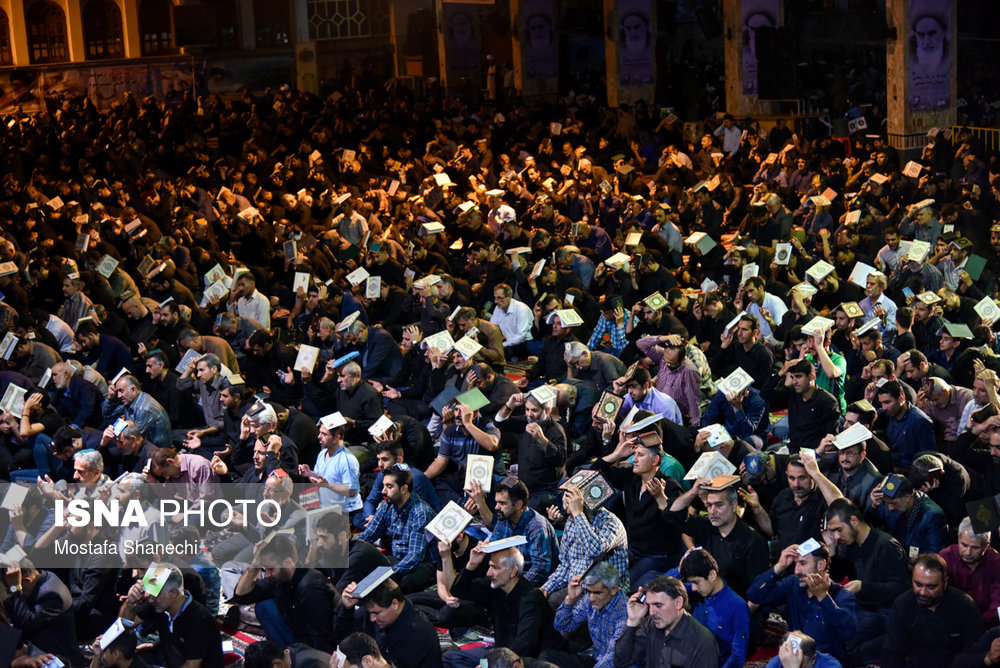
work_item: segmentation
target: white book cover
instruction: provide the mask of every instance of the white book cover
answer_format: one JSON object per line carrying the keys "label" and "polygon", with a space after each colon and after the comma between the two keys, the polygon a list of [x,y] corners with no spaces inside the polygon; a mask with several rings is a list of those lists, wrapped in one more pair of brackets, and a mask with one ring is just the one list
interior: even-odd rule
{"label": "white book cover", "polygon": [[745,389],[753,384],[753,378],[744,370],[740,366],[718,384],[718,389],[722,390],[724,394],[731,396],[739,395]]}
{"label": "white book cover", "polygon": [[308,292],[310,280],[310,274],[307,272],[296,272],[295,274],[293,286],[293,290],[297,295],[300,289],[304,292]]}
{"label": "white book cover", "polygon": [[449,501],[447,505],[428,523],[426,530],[443,542],[450,543],[471,523],[474,517],[463,508],[453,501]]}
{"label": "white book cover", "polygon": [[357,286],[362,282],[367,280],[370,274],[364,267],[360,267],[346,275],[346,278],[352,286]]}
{"label": "white book cover", "polygon": [[738,469],[723,455],[717,451],[704,452],[692,466],[688,473],[684,476],[684,480],[695,480],[704,478],[711,479],[719,475],[731,475]]}
{"label": "white book cover", "polygon": [[15,417],[19,419],[23,417],[23,413],[26,390],[10,382],[0,402],[0,408],[9,412]]}
{"label": "white book cover", "polygon": [[18,337],[12,332],[8,331],[0,343],[0,355],[6,360],[10,360],[12,354],[19,341]]}
{"label": "white book cover", "polygon": [[109,255],[105,254],[97,265],[96,271],[102,276],[107,279],[109,279],[113,272],[119,266],[119,262]]}
{"label": "white book cover", "polygon": [[384,414],[370,426],[368,430],[369,434],[374,437],[378,437],[385,433],[388,429],[392,428],[394,423],[390,417]]}
{"label": "white book cover", "polygon": [[176,370],[178,374],[183,374],[194,361],[201,357],[201,353],[189,348],[185,352],[185,353],[180,360],[175,370]]}
{"label": "white book cover", "polygon": [[483,455],[471,454],[467,456],[464,489],[471,490],[471,482],[474,480],[479,482],[484,492],[490,492],[492,484],[492,477],[494,461],[491,456]]}
{"label": "white book cover", "polygon": [[848,279],[852,283],[862,288],[865,288],[867,283],[867,279],[870,274],[879,272],[876,268],[863,262],[857,262]]}
{"label": "white book cover", "polygon": [[318,359],[320,351],[318,347],[303,344],[300,347],[294,364],[293,369],[301,372],[312,373]]}

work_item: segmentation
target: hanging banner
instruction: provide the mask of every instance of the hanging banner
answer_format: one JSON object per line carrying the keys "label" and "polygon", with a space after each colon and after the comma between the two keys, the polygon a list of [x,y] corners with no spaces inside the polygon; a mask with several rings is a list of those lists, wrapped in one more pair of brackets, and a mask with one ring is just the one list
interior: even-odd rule
{"label": "hanging banner", "polygon": [[655,72],[655,57],[652,20],[652,6],[650,0],[618,0],[618,40],[617,44],[620,87],[653,83]]}
{"label": "hanging banner", "polygon": [[743,28],[742,33],[743,45],[741,59],[743,95],[758,95],[758,62],[756,54],[756,33],[759,28],[779,28],[779,0],[742,0],[742,10]]}
{"label": "hanging banner", "polygon": [[558,66],[557,33],[555,29],[555,11],[554,0],[524,0],[521,4],[521,12],[524,17],[522,37],[524,60],[524,76],[528,79],[538,79],[558,76]]}
{"label": "hanging banner", "polygon": [[446,54],[449,74],[449,85],[454,85],[454,80],[463,77],[478,81],[481,73],[481,54],[478,9],[475,5],[448,3],[443,5],[443,10]]}
{"label": "hanging banner", "polygon": [[38,72],[31,70],[11,70],[0,73],[0,114],[6,115],[21,112],[30,114],[39,112],[43,107],[42,94]]}
{"label": "hanging banner", "polygon": [[942,109],[950,106],[952,59],[953,51],[950,41],[951,0],[913,0],[910,6],[909,24],[910,28],[909,49],[909,81],[908,100],[910,110],[915,111]]}

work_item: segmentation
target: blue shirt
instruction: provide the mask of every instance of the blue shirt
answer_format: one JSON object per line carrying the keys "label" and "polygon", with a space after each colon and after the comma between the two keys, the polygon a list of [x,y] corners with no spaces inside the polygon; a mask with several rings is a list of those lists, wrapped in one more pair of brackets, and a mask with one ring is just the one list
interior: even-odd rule
{"label": "blue shirt", "polygon": [[857,624],[856,611],[856,597],[838,584],[831,584],[828,596],[821,601],[809,596],[806,588],[800,587],[796,574],[776,574],[772,567],[758,575],[748,590],[748,601],[765,606],[787,605],[788,628],[801,631],[814,639],[819,651],[843,657],[846,643],[854,636]]}
{"label": "blue shirt", "polygon": [[526,508],[517,524],[513,526],[506,520],[495,514],[491,540],[495,541],[512,536],[522,535],[526,537],[527,543],[518,547],[524,558],[524,578],[537,585],[543,584],[554,569],[558,551],[555,531],[548,519],[530,508]]}
{"label": "blue shirt", "polygon": [[[817,653],[813,668],[843,668],[841,663],[834,657],[821,651],[817,651]],[[766,668],[782,668],[780,657],[776,656],[767,664]]]}
{"label": "blue shirt", "polygon": [[[320,487],[319,492],[322,507],[338,505],[348,512],[352,512],[362,508],[362,501],[360,497],[359,468],[359,462],[346,446],[342,446],[330,456],[326,447],[320,450],[313,468],[318,473],[329,483],[344,484],[350,489],[357,490],[353,497],[348,497],[337,493],[327,487]],[[377,489],[381,491],[381,484]]]}
{"label": "blue shirt", "polygon": [[933,422],[923,411],[913,405],[908,407],[901,419],[889,418],[886,427],[886,433],[888,442],[894,462],[902,468],[910,468],[915,454],[922,451],[937,451]]}
{"label": "blue shirt", "polygon": [[914,495],[914,505],[909,512],[916,513],[916,518],[912,523],[907,521],[906,515],[892,510],[884,502],[877,507],[876,512],[885,525],[887,531],[911,552],[915,549],[920,553],[938,553],[950,544],[948,532],[948,523],[943,511],[938,504],[918,490]]}
{"label": "blue shirt", "polygon": [[720,668],[741,668],[744,664],[748,648],[749,610],[747,603],[734,592],[729,586],[725,584],[720,591],[707,597],[693,609],[692,616],[704,626],[711,631],[717,642]]}
{"label": "blue shirt", "polygon": [[625,396],[622,408],[622,414],[627,414],[633,406],[637,406],[641,410],[646,410],[661,415],[665,418],[679,425],[683,425],[683,418],[676,400],[666,394],[661,392],[655,388],[651,387],[645,398],[640,403],[635,403],[629,393]]}
{"label": "blue shirt", "polygon": [[[414,493],[418,496],[436,513],[440,511],[440,502],[433,484],[428,480],[423,472],[416,468],[409,467],[413,477]],[[378,506],[382,499],[383,473],[379,471],[365,500],[363,509],[364,517],[374,516]]]}
{"label": "blue shirt", "polygon": [[742,411],[736,412],[725,396],[723,392],[717,391],[701,418],[701,425],[705,426],[721,422],[732,437],[746,440],[752,435],[765,436],[770,428],[770,422],[766,419],[767,413],[767,403],[762,397],[757,389],[750,387],[748,395],[742,403]]}
{"label": "blue shirt", "polygon": [[594,609],[587,594],[583,594],[572,607],[563,602],[555,612],[554,628],[561,633],[570,633],[583,622],[587,622],[589,631],[593,644],[590,653],[595,662],[594,668],[612,668],[615,643],[624,630],[627,619],[627,600],[625,595],[620,589],[605,606],[599,610]]}

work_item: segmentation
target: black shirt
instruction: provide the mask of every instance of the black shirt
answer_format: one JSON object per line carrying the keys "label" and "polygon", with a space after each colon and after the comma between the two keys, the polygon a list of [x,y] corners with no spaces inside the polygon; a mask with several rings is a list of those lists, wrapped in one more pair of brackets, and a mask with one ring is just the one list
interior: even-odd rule
{"label": "black shirt", "polygon": [[910,578],[906,554],[902,546],[888,534],[877,529],[871,529],[868,537],[862,545],[849,545],[844,552],[848,561],[852,562],[855,568],[857,577],[862,583],[861,591],[856,596],[859,608],[870,610],[889,607],[898,595],[910,588]]}
{"label": "black shirt", "polygon": [[803,448],[815,449],[823,438],[829,433],[835,432],[840,422],[840,413],[839,402],[827,391],[817,387],[809,401],[803,401],[801,395],[794,395],[789,398],[788,419],[790,440],[789,449],[793,454]]}
{"label": "black shirt", "polygon": [[814,488],[802,501],[801,505],[796,503],[793,492],[790,488],[785,488],[776,497],[769,513],[771,524],[779,551],[792,544],[800,544],[811,538],[822,541],[821,524],[827,509],[827,505],[820,491]]}
{"label": "black shirt", "polygon": [[728,375],[739,366],[754,379],[753,387],[759,390],[766,389],[766,384],[772,375],[773,361],[773,356],[762,343],[757,342],[747,351],[744,346],[734,339],[727,348],[721,349],[712,361],[711,367],[722,376]]}
{"label": "black shirt", "polygon": [[545,447],[540,446],[534,437],[524,430],[525,421],[518,419],[504,421],[501,425],[516,428],[520,433],[517,448],[518,477],[528,487],[529,491],[556,487],[565,475],[565,464],[567,456],[567,437],[562,426],[550,419],[540,424],[547,442]]}
{"label": "black shirt", "polygon": [[769,567],[769,552],[766,539],[738,518],[730,534],[723,537],[717,528],[712,525],[707,517],[702,515],[689,515],[687,508],[674,512],[668,508],[662,512],[667,523],[691,536],[695,544],[702,547],[715,557],[720,567],[720,574],[737,594],[745,599],[747,590],[757,575]]}
{"label": "black shirt", "polygon": [[458,575],[451,588],[451,595],[489,607],[495,622],[495,634],[496,646],[509,648],[520,656],[537,656],[543,649],[554,648],[559,641],[561,635],[553,628],[554,611],[540,590],[527,580],[520,579],[508,595],[502,589],[492,589],[487,580],[475,578],[475,574],[463,569]]}
{"label": "black shirt", "polygon": [[614,667],[621,668],[637,665],[677,668],[699,668],[718,665],[718,645],[712,633],[685,611],[682,617],[668,635],[664,636],[663,632],[655,628],[647,615],[637,627],[626,627],[616,643],[614,654]]}
{"label": "black shirt", "polygon": [[338,642],[351,633],[357,631],[368,633],[375,639],[385,659],[399,668],[438,668],[442,666],[440,645],[436,631],[426,617],[410,603],[406,602],[396,621],[382,629],[378,629],[365,609],[361,606],[353,610],[344,609],[343,605],[337,605],[335,621],[335,636]]}
{"label": "black shirt", "polygon": [[[676,555],[682,550],[680,532],[668,531],[655,499],[650,493],[642,493],[642,479],[629,468],[618,467],[598,458],[593,467],[601,472],[613,487],[622,490],[628,540],[628,548],[642,555]],[[658,472],[656,477],[663,481],[668,505],[682,493],[683,489],[677,481]]]}
{"label": "black shirt", "polygon": [[166,613],[156,613],[151,604],[141,605],[135,610],[139,617],[154,624],[159,634],[159,648],[164,656],[165,668],[179,668],[187,661],[200,659],[202,668],[223,668],[222,642],[220,633],[213,617],[206,607],[192,598],[171,624]]}
{"label": "black shirt", "polygon": [[969,595],[955,587],[948,587],[934,610],[921,605],[912,591],[905,592],[896,599],[890,611],[882,664],[883,668],[935,668],[952,665],[952,658],[976,640],[981,632],[981,622],[977,607]]}
{"label": "black shirt", "polygon": [[329,621],[332,617],[338,593],[321,572],[315,569],[297,568],[289,582],[285,583],[269,578],[257,581],[253,590],[247,594],[234,596],[233,600],[238,603],[253,603],[273,598],[283,618],[292,631],[296,640],[327,652],[333,652],[336,647]]}

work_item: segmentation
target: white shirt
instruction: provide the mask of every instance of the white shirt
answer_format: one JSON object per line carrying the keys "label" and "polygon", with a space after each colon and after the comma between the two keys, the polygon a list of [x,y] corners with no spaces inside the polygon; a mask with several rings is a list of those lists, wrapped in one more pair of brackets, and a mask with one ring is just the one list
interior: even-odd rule
{"label": "white shirt", "polygon": [[901,243],[895,251],[891,250],[888,245],[884,245],[878,252],[877,259],[880,260],[884,268],[884,273],[895,272],[900,260],[908,251]]}
{"label": "white shirt", "polygon": [[499,307],[495,308],[489,322],[499,327],[505,338],[503,345],[506,347],[520,344],[531,339],[531,330],[534,320],[532,309],[522,302],[512,298],[506,312]]}
{"label": "white shirt", "polygon": [[746,309],[746,313],[755,315],[757,317],[761,334],[765,338],[772,338],[773,334],[771,327],[764,318],[761,312],[762,308],[770,312],[773,322],[780,324],[784,316],[788,309],[782,300],[775,295],[765,292],[763,302],[763,307],[759,306],[755,303],[751,303]]}
{"label": "white shirt", "polygon": [[258,321],[266,330],[270,330],[270,301],[256,289],[249,297],[240,297],[234,304],[230,304],[229,311],[243,317]]}
{"label": "white shirt", "polygon": [[487,217],[487,226],[493,234],[499,236],[504,222],[516,219],[516,213],[512,207],[502,202],[497,208],[489,211]]}
{"label": "white shirt", "polygon": [[45,326],[47,330],[51,332],[59,344],[60,348],[60,352],[67,353],[73,352],[74,338],[74,334],[72,329],[65,321],[54,315],[50,314],[48,322]]}

